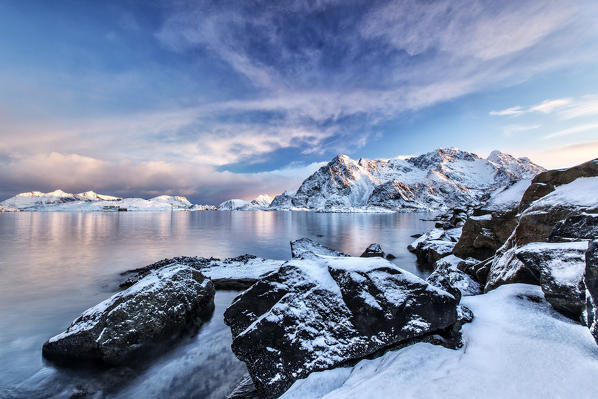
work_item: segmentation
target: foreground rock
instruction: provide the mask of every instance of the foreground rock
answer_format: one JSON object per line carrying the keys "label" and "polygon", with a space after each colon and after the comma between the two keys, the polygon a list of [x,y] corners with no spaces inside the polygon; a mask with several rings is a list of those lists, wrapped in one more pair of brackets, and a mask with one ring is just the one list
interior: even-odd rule
{"label": "foreground rock", "polygon": [[424,264],[432,264],[441,258],[450,254],[451,254],[461,234],[461,228],[454,228],[447,230],[440,228],[436,228],[419,237],[408,246],[408,250],[416,255],[419,263]]}
{"label": "foreground rock", "polygon": [[385,254],[382,249],[380,245],[381,244],[373,243],[367,247],[365,251],[361,254],[361,257],[366,257],[364,258],[373,257],[385,257]]}
{"label": "foreground rock", "polygon": [[584,213],[582,214],[570,216],[563,220],[557,223],[551,231],[548,241],[557,242],[584,239],[590,240],[598,237],[598,214],[592,214]]}
{"label": "foreground rock", "polygon": [[240,295],[225,312],[225,323],[231,327],[233,337],[232,350],[246,365],[260,396],[269,398],[278,397],[297,379],[303,378],[313,371],[328,369],[370,355],[383,348],[449,328],[457,322],[457,299],[445,291],[431,285],[381,258],[330,257],[312,255],[286,262],[277,272],[269,274]]}
{"label": "foreground rock", "polygon": [[278,269],[285,261],[260,258],[250,254],[246,254],[237,257],[224,259],[196,257],[179,257],[164,259],[144,267],[127,271],[121,274],[127,278],[120,284],[121,289],[129,287],[152,272],[161,268],[177,264],[180,264],[192,267],[211,279],[216,289],[223,290],[242,290],[247,288],[256,282],[262,275]]}
{"label": "foreground rock", "polygon": [[329,248],[317,242],[307,238],[302,238],[290,242],[291,250],[291,254],[293,258],[302,258],[307,254],[311,254],[329,256],[339,256],[348,257],[349,255]]}
{"label": "foreground rock", "polygon": [[449,255],[439,260],[435,264],[435,270],[426,280],[428,283],[441,288],[453,294],[457,291],[458,297],[473,295],[477,295],[482,293],[482,286],[464,271],[473,266],[477,262],[470,260],[463,260],[453,255]]}
{"label": "foreground rock", "polygon": [[586,265],[584,277],[584,281],[586,288],[587,324],[593,337],[598,344],[598,240],[594,240],[589,245],[586,255]]}
{"label": "foreground rock", "polygon": [[586,264],[585,259],[585,254],[588,246],[588,242],[572,242],[570,243],[530,243],[516,250],[516,256],[524,264],[525,268],[535,274],[540,284],[546,300],[559,312],[575,320],[579,321],[585,308],[585,287],[583,281],[584,272]]}
{"label": "foreground rock", "polygon": [[520,201],[524,193],[530,184],[531,179],[525,179],[517,182],[504,189],[493,193],[487,203],[481,208],[474,210],[473,215],[466,220],[458,243],[454,246],[453,254],[462,258],[472,257],[482,261],[491,257],[503,245],[517,225],[518,221],[517,215]]}
{"label": "foreground rock", "polygon": [[137,357],[154,351],[157,345],[166,343],[187,329],[201,324],[202,319],[210,316],[214,308],[214,288],[212,282],[195,269],[182,265],[172,265],[150,274],[129,288],[112,296],[103,302],[89,309],[76,319],[66,331],[49,339],[42,347],[43,356],[51,360],[64,363],[77,362],[96,362],[113,365],[124,364]]}
{"label": "foreground rock", "polygon": [[[529,270],[516,255],[517,249],[522,246],[531,242],[548,242],[551,238],[552,231],[557,227],[557,231],[552,238],[564,233],[558,233],[560,223],[565,224],[567,219],[584,214],[598,214],[598,177],[580,177],[569,183],[558,186],[553,191],[541,198],[536,200],[520,215],[517,227],[506,242],[497,252],[490,269],[485,289],[486,292],[503,284],[514,283],[533,283],[534,277],[533,270]],[[584,239],[587,233],[582,229],[569,228],[566,233],[567,241]]]}

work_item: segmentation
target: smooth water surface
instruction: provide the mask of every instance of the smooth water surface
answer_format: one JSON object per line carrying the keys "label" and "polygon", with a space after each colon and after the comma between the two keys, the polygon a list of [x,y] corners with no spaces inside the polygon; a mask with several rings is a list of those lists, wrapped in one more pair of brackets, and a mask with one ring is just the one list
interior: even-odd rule
{"label": "smooth water surface", "polygon": [[150,364],[134,369],[96,373],[93,378],[80,371],[56,369],[41,358],[41,346],[46,339],[62,331],[84,310],[107,298],[116,291],[119,272],[145,265],[164,258],[185,255],[224,258],[248,253],[267,258],[286,259],[290,257],[289,241],[303,237],[309,237],[335,249],[357,256],[372,242],[379,242],[385,251],[394,254],[396,265],[424,277],[429,271],[419,269],[412,254],[405,248],[413,239],[411,234],[424,232],[432,226],[432,222],[419,220],[430,214],[330,214],[307,212],[204,212],[143,213],[0,213],[0,396],[18,397],[28,392],[28,396],[70,396],[73,392],[104,391],[103,386],[119,387],[107,396],[134,397],[161,397],[179,392],[181,397],[223,397],[229,387],[244,373],[244,367],[230,351],[230,332],[222,321],[222,313],[237,293],[231,292],[217,292],[215,312],[211,320],[198,333]]}

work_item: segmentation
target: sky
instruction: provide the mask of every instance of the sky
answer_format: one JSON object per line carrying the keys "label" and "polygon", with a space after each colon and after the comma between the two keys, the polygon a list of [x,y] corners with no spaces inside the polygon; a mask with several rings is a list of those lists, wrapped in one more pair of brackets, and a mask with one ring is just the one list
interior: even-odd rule
{"label": "sky", "polygon": [[275,194],[298,187],[302,179],[340,152],[356,158],[387,158],[425,153],[441,147],[457,147],[485,157],[494,149],[529,158],[547,168],[571,166],[598,157],[598,2],[583,0],[534,0],[278,1],[38,1],[0,0],[0,200],[30,190],[50,191],[59,188],[69,192],[93,191],[124,196],[184,195],[196,203],[216,203],[231,198],[251,199],[262,193]]}

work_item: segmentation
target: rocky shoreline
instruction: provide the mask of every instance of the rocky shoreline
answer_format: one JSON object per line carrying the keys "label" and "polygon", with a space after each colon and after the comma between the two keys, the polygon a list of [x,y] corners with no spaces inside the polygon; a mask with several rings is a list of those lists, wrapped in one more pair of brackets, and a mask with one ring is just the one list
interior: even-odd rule
{"label": "rocky shoreline", "polygon": [[224,320],[233,334],[232,351],[247,367],[249,374],[230,394],[231,398],[275,398],[285,394],[297,382],[313,375],[385,356],[390,351],[426,343],[456,349],[464,345],[461,336],[464,323],[473,321],[476,314],[460,303],[465,297],[490,295],[492,291],[506,292],[501,286],[525,284],[539,286],[538,294],[522,295],[521,300],[536,303],[545,301],[572,323],[585,326],[598,344],[598,159],[569,169],[543,172],[528,182],[517,182],[490,196],[483,206],[455,209],[438,217],[435,229],[420,236],[409,247],[421,262],[433,265],[432,273],[425,281],[387,261],[391,256],[375,243],[368,246],[361,257],[352,257],[306,238],[291,242],[291,258],[287,260],[262,259],[248,254],[226,259],[187,257],[166,259],[122,274],[121,291],[83,313],[62,333],[49,339],[43,346],[43,356],[61,365],[72,366],[84,362],[123,367],[139,356],[151,356],[157,347],[200,325],[211,314],[215,289],[242,291],[224,313]]}

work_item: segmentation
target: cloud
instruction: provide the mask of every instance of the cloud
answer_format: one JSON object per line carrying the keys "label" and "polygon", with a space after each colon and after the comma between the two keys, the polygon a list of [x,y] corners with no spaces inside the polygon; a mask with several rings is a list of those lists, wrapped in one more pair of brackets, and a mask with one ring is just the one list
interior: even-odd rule
{"label": "cloud", "polygon": [[598,153],[598,141],[586,141],[553,148],[547,150],[535,151],[531,151],[525,154],[536,162],[546,168],[551,169],[567,167],[570,167],[596,158]]}
{"label": "cloud", "polygon": [[531,125],[508,125],[503,128],[503,132],[505,136],[509,137],[517,133],[533,130],[537,129],[541,127],[542,126],[538,124],[535,124]]}
{"label": "cloud", "polygon": [[558,137],[571,135],[595,130],[598,131],[598,123],[591,123],[589,124],[585,124],[557,131],[547,135],[543,138],[548,139]]}
{"label": "cloud", "polygon": [[521,106],[516,106],[514,107],[508,108],[504,110],[498,111],[490,111],[490,115],[497,116],[514,116],[519,115],[526,112]]}
{"label": "cloud", "polygon": [[248,174],[219,171],[210,166],[195,164],[158,161],[117,161],[113,162],[75,154],[52,153],[29,156],[18,156],[0,157],[0,166],[4,172],[0,180],[0,198],[4,199],[21,191],[29,191],[33,190],[48,191],[58,188],[71,192],[94,191],[125,196],[142,196],[147,198],[161,194],[184,195],[197,202],[217,204],[227,199],[234,198],[252,199],[263,192],[274,196],[287,189],[297,188],[302,181],[323,164],[295,165],[294,166],[266,172]]}
{"label": "cloud", "polygon": [[[372,126],[408,111],[417,110],[493,86],[517,83],[539,72],[589,60],[592,47],[587,47],[588,51],[574,51],[590,44],[580,39],[578,33],[589,21],[584,13],[584,3],[576,1],[563,8],[561,2],[532,0],[498,2],[482,0],[471,0],[422,2],[409,0],[400,2],[376,1],[352,7],[338,1],[303,2],[287,1],[277,2],[237,3],[234,7],[211,2],[179,3],[156,36],[167,48],[183,53],[207,52],[222,60],[251,84],[253,91],[250,97],[208,104],[204,107],[228,113],[262,111],[283,113],[283,120],[261,120],[256,127],[286,126],[287,130],[298,129],[305,123],[304,130],[310,130],[314,148],[331,151],[325,140],[333,136],[352,139],[352,150],[367,143],[368,133],[353,139],[363,126]],[[549,112],[562,105],[558,101],[536,105],[535,112]],[[492,112],[497,115],[517,115],[526,111],[515,107],[508,110]],[[343,123],[349,116],[354,126]]]}
{"label": "cloud", "polygon": [[525,114],[535,113],[546,114],[553,114],[562,120],[566,120],[594,115],[598,115],[598,95],[593,94],[583,96],[576,98],[563,98],[550,100],[546,100],[538,104],[527,107],[515,106],[499,111],[490,111],[489,115],[498,116],[519,116]]}

